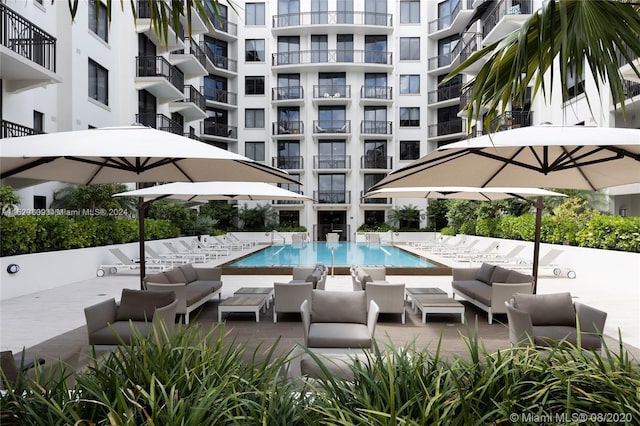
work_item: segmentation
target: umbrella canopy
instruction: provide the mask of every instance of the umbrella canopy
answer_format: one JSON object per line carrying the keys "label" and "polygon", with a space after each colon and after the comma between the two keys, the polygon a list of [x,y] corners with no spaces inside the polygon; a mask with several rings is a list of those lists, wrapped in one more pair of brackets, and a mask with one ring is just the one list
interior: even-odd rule
{"label": "umbrella canopy", "polygon": [[640,182],[640,129],[632,129],[542,125],[521,128],[494,133],[443,146],[401,169],[394,171],[370,189],[374,190],[383,188],[427,185],[450,186],[505,187],[512,186],[595,190],[624,184]]}
{"label": "umbrella canopy", "polygon": [[35,184],[39,181],[56,181],[87,184],[106,183],[200,181],[227,180],[236,181],[287,182],[298,183],[285,172],[254,161],[246,157],[179,135],[142,126],[128,126],[34,135],[0,140],[0,179],[5,183],[18,188]]}
{"label": "umbrella canopy", "polygon": [[535,196],[566,196],[565,194],[537,188],[503,187],[482,188],[476,187],[455,187],[408,187],[386,188],[368,192],[363,198],[419,198],[442,199],[462,199],[484,201],[488,201],[512,198],[523,198]]}
{"label": "umbrella canopy", "polygon": [[164,198],[168,198],[187,201],[232,200],[297,200],[312,201],[309,197],[264,182],[217,182],[180,182],[165,184],[117,194],[113,196],[130,196],[141,197],[148,202]]}

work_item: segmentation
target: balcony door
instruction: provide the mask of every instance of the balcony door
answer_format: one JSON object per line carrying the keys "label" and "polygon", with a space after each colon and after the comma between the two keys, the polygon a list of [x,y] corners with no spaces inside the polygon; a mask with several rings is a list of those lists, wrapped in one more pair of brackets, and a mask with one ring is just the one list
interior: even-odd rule
{"label": "balcony door", "polygon": [[311,12],[312,10],[311,22],[313,25],[326,24],[328,23],[328,0],[311,0]]}
{"label": "balcony door", "polygon": [[365,73],[364,90],[364,97],[368,98],[383,99],[387,99],[387,73]]}
{"label": "balcony door", "polygon": [[345,107],[335,106],[321,106],[318,113],[319,117],[317,128],[314,130],[317,132],[344,133],[347,131],[346,116],[346,111]]}
{"label": "balcony door", "polygon": [[346,74],[341,72],[336,73],[319,73],[318,78],[318,84],[319,88],[317,96],[321,97],[342,97],[346,97]]}
{"label": "balcony door", "polygon": [[279,21],[278,23],[280,27],[293,26],[300,25],[300,0],[278,0],[278,17]]}
{"label": "balcony door", "polygon": [[363,168],[383,169],[387,168],[387,141],[365,140],[364,145],[364,161]]}
{"label": "balcony door", "polygon": [[301,98],[300,74],[278,74],[277,81],[278,95],[278,99],[297,99]]}
{"label": "balcony door", "polygon": [[318,203],[344,204],[346,201],[346,178],[345,174],[322,174],[318,176]]}
{"label": "balcony door", "polygon": [[277,65],[300,64],[300,36],[279,36],[278,39],[278,58]]}
{"label": "balcony door", "polygon": [[319,169],[331,169],[348,168],[346,157],[346,144],[344,140],[321,140],[318,145],[318,163],[317,165]]}
{"label": "balcony door", "polygon": [[377,106],[375,107],[364,107],[364,118],[363,129],[364,133],[377,134],[387,134],[387,108],[383,106]]}
{"label": "balcony door", "polygon": [[387,25],[387,16],[387,0],[365,0],[365,25]]}

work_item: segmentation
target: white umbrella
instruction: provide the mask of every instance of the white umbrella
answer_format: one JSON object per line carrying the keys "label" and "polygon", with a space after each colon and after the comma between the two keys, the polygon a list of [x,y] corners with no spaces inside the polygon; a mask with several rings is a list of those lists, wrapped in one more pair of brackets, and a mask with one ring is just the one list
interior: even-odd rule
{"label": "white umbrella", "polygon": [[[240,181],[281,182],[300,183],[290,177],[287,172],[270,167],[234,153],[179,135],[142,126],[128,126],[34,135],[0,140],[0,180],[4,183],[18,188],[36,184],[42,181],[57,181],[87,184],[106,183],[189,181]],[[141,199],[139,201],[140,263],[141,285],[145,272],[144,239],[144,224]]]}
{"label": "white umbrella", "polygon": [[188,201],[231,200],[295,200],[312,201],[309,197],[264,182],[180,182],[165,184],[116,194],[113,196],[129,196],[142,197],[147,202],[165,198]]}
{"label": "white umbrella", "polygon": [[484,201],[488,201],[512,198],[523,198],[535,196],[567,196],[563,194],[547,190],[536,188],[504,187],[478,188],[480,187],[407,187],[387,188],[371,191],[366,193],[363,198],[422,198],[445,199],[462,199]]}

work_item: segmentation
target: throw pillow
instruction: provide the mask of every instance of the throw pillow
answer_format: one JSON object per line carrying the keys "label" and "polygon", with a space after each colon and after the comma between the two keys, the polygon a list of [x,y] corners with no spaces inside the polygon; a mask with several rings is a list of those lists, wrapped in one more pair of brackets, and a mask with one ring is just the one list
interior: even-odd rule
{"label": "throw pillow", "polygon": [[163,307],[172,303],[175,299],[175,293],[172,291],[147,291],[127,289],[123,289],[121,298],[116,317],[116,321],[151,321],[153,317],[154,312],[157,307]]}
{"label": "throw pillow", "polygon": [[507,269],[503,268],[499,266],[496,266],[491,276],[491,278],[489,284],[496,283],[503,283],[508,282],[507,279],[511,271]]}
{"label": "throw pillow", "polygon": [[491,279],[495,266],[487,263],[483,263],[478,271],[476,275],[476,279],[487,284],[491,284]]}
{"label": "throw pillow", "polygon": [[180,265],[179,267],[182,271],[187,281],[187,283],[193,282],[198,280],[198,277],[197,272],[191,263],[187,263],[189,264]]}
{"label": "throw pillow", "polygon": [[177,268],[172,269],[164,272],[165,275],[171,283],[183,283],[187,284],[187,280],[184,274],[181,269]]}
{"label": "throw pillow", "polygon": [[539,326],[546,325],[575,326],[576,320],[576,313],[569,291],[564,293],[546,294],[524,294],[518,293],[513,296],[516,308],[529,313],[533,326]]}

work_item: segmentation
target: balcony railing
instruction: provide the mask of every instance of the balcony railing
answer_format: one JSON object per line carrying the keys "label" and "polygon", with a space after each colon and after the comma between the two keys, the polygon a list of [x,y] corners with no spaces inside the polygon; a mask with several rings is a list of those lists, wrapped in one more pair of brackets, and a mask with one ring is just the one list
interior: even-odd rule
{"label": "balcony railing", "polygon": [[472,54],[476,52],[481,48],[482,44],[483,34],[476,32],[464,32],[461,37],[462,47],[460,53],[460,61],[463,62],[469,58]]}
{"label": "balcony railing", "polygon": [[322,98],[351,98],[351,85],[314,85],[313,90],[313,96],[315,99]]}
{"label": "balcony railing", "polygon": [[463,123],[461,117],[453,120],[445,122],[442,122],[428,126],[428,131],[429,137],[443,136],[457,133],[461,133],[463,128]]}
{"label": "balcony railing", "polygon": [[230,105],[237,105],[237,94],[233,92],[229,92],[225,90],[214,88],[213,89],[205,87],[204,92],[204,97],[209,101],[222,103]]}
{"label": "balcony railing", "polygon": [[[533,111],[507,111],[490,121],[490,126],[491,132],[496,132],[515,128],[531,126],[533,114]],[[485,130],[483,133],[487,133]]]}
{"label": "balcony railing", "polygon": [[137,56],[136,61],[137,77],[162,77],[168,80],[173,86],[182,91],[184,87],[184,74],[176,67],[170,64],[167,59],[161,56]]}
{"label": "balcony railing", "polygon": [[332,191],[322,190],[314,191],[313,199],[317,201],[317,203],[322,204],[351,204],[351,191],[344,191],[346,190],[338,191],[334,190]]}
{"label": "balcony railing", "polygon": [[201,134],[212,136],[228,138],[237,139],[237,127],[226,124],[218,123],[215,121],[210,119],[206,119],[201,122]]}
{"label": "balcony railing", "polygon": [[361,156],[360,161],[360,167],[363,169],[387,169],[389,170],[393,168],[392,159],[394,157],[388,156],[381,156],[377,155],[366,154]]}
{"label": "balcony railing", "polygon": [[624,81],[625,99],[630,99],[636,96],[640,96],[640,83],[629,81]]}
{"label": "balcony railing", "polygon": [[364,134],[379,134],[392,135],[392,121],[382,121],[362,120],[360,128],[360,132]]}
{"label": "balcony railing", "polygon": [[462,7],[466,1],[466,9],[472,9],[473,0],[463,0],[459,0],[450,14],[428,22],[428,26],[429,34],[449,27],[453,22],[459,13],[462,9]]}
{"label": "balcony railing", "polygon": [[163,114],[147,113],[140,113],[136,115],[136,122],[156,129],[180,135],[184,135],[184,129],[183,125],[171,119]]}
{"label": "balcony railing", "polygon": [[178,54],[184,54],[187,52],[195,57],[202,66],[206,68],[206,56],[199,43],[191,38],[189,37],[185,39],[185,49],[179,49],[172,52]]}
{"label": "balcony railing", "polygon": [[199,108],[204,111],[206,111],[206,100],[202,93],[198,89],[192,85],[185,85],[184,88],[185,97],[184,102],[190,102],[195,104]]}
{"label": "balcony railing", "polygon": [[[283,205],[294,205],[303,204],[303,200],[272,200],[272,204]],[[299,190],[293,190],[288,188],[284,188],[286,189],[297,194],[304,195],[304,192]]]}
{"label": "balcony railing", "polygon": [[0,44],[15,52],[19,55],[52,72],[56,72],[56,39],[43,30],[9,8],[4,3],[0,3]]}
{"label": "balcony railing", "polygon": [[348,63],[393,65],[392,52],[372,50],[303,50],[305,51],[281,52],[272,54],[272,66],[325,63]]}
{"label": "balcony railing", "polygon": [[284,86],[282,87],[278,87],[272,88],[272,101],[283,100],[288,100],[303,99],[304,95],[303,86]]}
{"label": "balcony railing", "polygon": [[[184,40],[184,30],[181,23],[178,23],[178,28],[175,27],[172,16],[172,11],[171,7],[167,4],[163,2],[158,2],[159,7],[164,7],[168,22],[169,27],[173,29],[179,36],[181,40]],[[137,0],[136,15],[138,19],[150,19],[152,15],[148,0]]]}
{"label": "balcony railing", "polygon": [[351,155],[318,155],[313,157],[314,164],[313,167],[315,169],[351,169]]}
{"label": "balcony railing", "polygon": [[428,101],[430,104],[433,103],[440,102],[460,97],[461,93],[462,83],[458,83],[460,84],[456,84],[440,87],[436,90],[430,91],[428,93]]}
{"label": "balcony railing", "polygon": [[229,22],[226,18],[216,17],[214,13],[207,7],[205,7],[206,13],[213,26],[217,31],[221,31],[233,36],[237,36],[237,26],[234,22]]}
{"label": "balcony railing", "polygon": [[272,18],[273,28],[284,28],[294,26],[301,26],[322,25],[337,24],[356,25],[360,26],[365,25],[392,27],[393,23],[393,19],[392,14],[369,12],[339,11],[321,11],[317,12],[305,12],[299,13],[274,15]]}
{"label": "balcony railing", "polygon": [[391,198],[361,198],[368,192],[366,191],[361,191],[360,194],[360,199],[363,204],[391,204]]}
{"label": "balcony railing", "polygon": [[280,135],[293,134],[304,134],[304,123],[301,121],[281,121],[277,122],[272,122],[272,133]]}
{"label": "balcony railing", "polygon": [[392,87],[386,86],[373,86],[365,85],[361,87],[360,97],[364,99],[371,99],[392,100],[393,98]]}
{"label": "balcony railing", "polygon": [[233,59],[219,55],[212,51],[208,45],[203,41],[200,44],[201,49],[204,51],[207,57],[216,68],[223,69],[232,72],[237,72],[237,61]]}
{"label": "balcony railing", "polygon": [[516,2],[509,0],[502,0],[497,5],[487,16],[484,21],[483,36],[486,37],[495,27],[502,18],[507,15],[516,15],[531,14],[533,11],[533,0],[518,0],[517,4],[512,4]]}
{"label": "balcony railing", "polygon": [[314,128],[314,134],[329,133],[351,133],[351,120],[313,120]]}
{"label": "balcony railing", "polygon": [[26,136],[37,134],[43,134],[44,132],[39,131],[32,128],[15,123],[5,120],[1,120],[0,138],[8,138]]}
{"label": "balcony railing", "polygon": [[302,156],[279,156],[277,157],[272,157],[272,166],[275,167],[286,170],[298,170],[304,168],[304,160]]}

